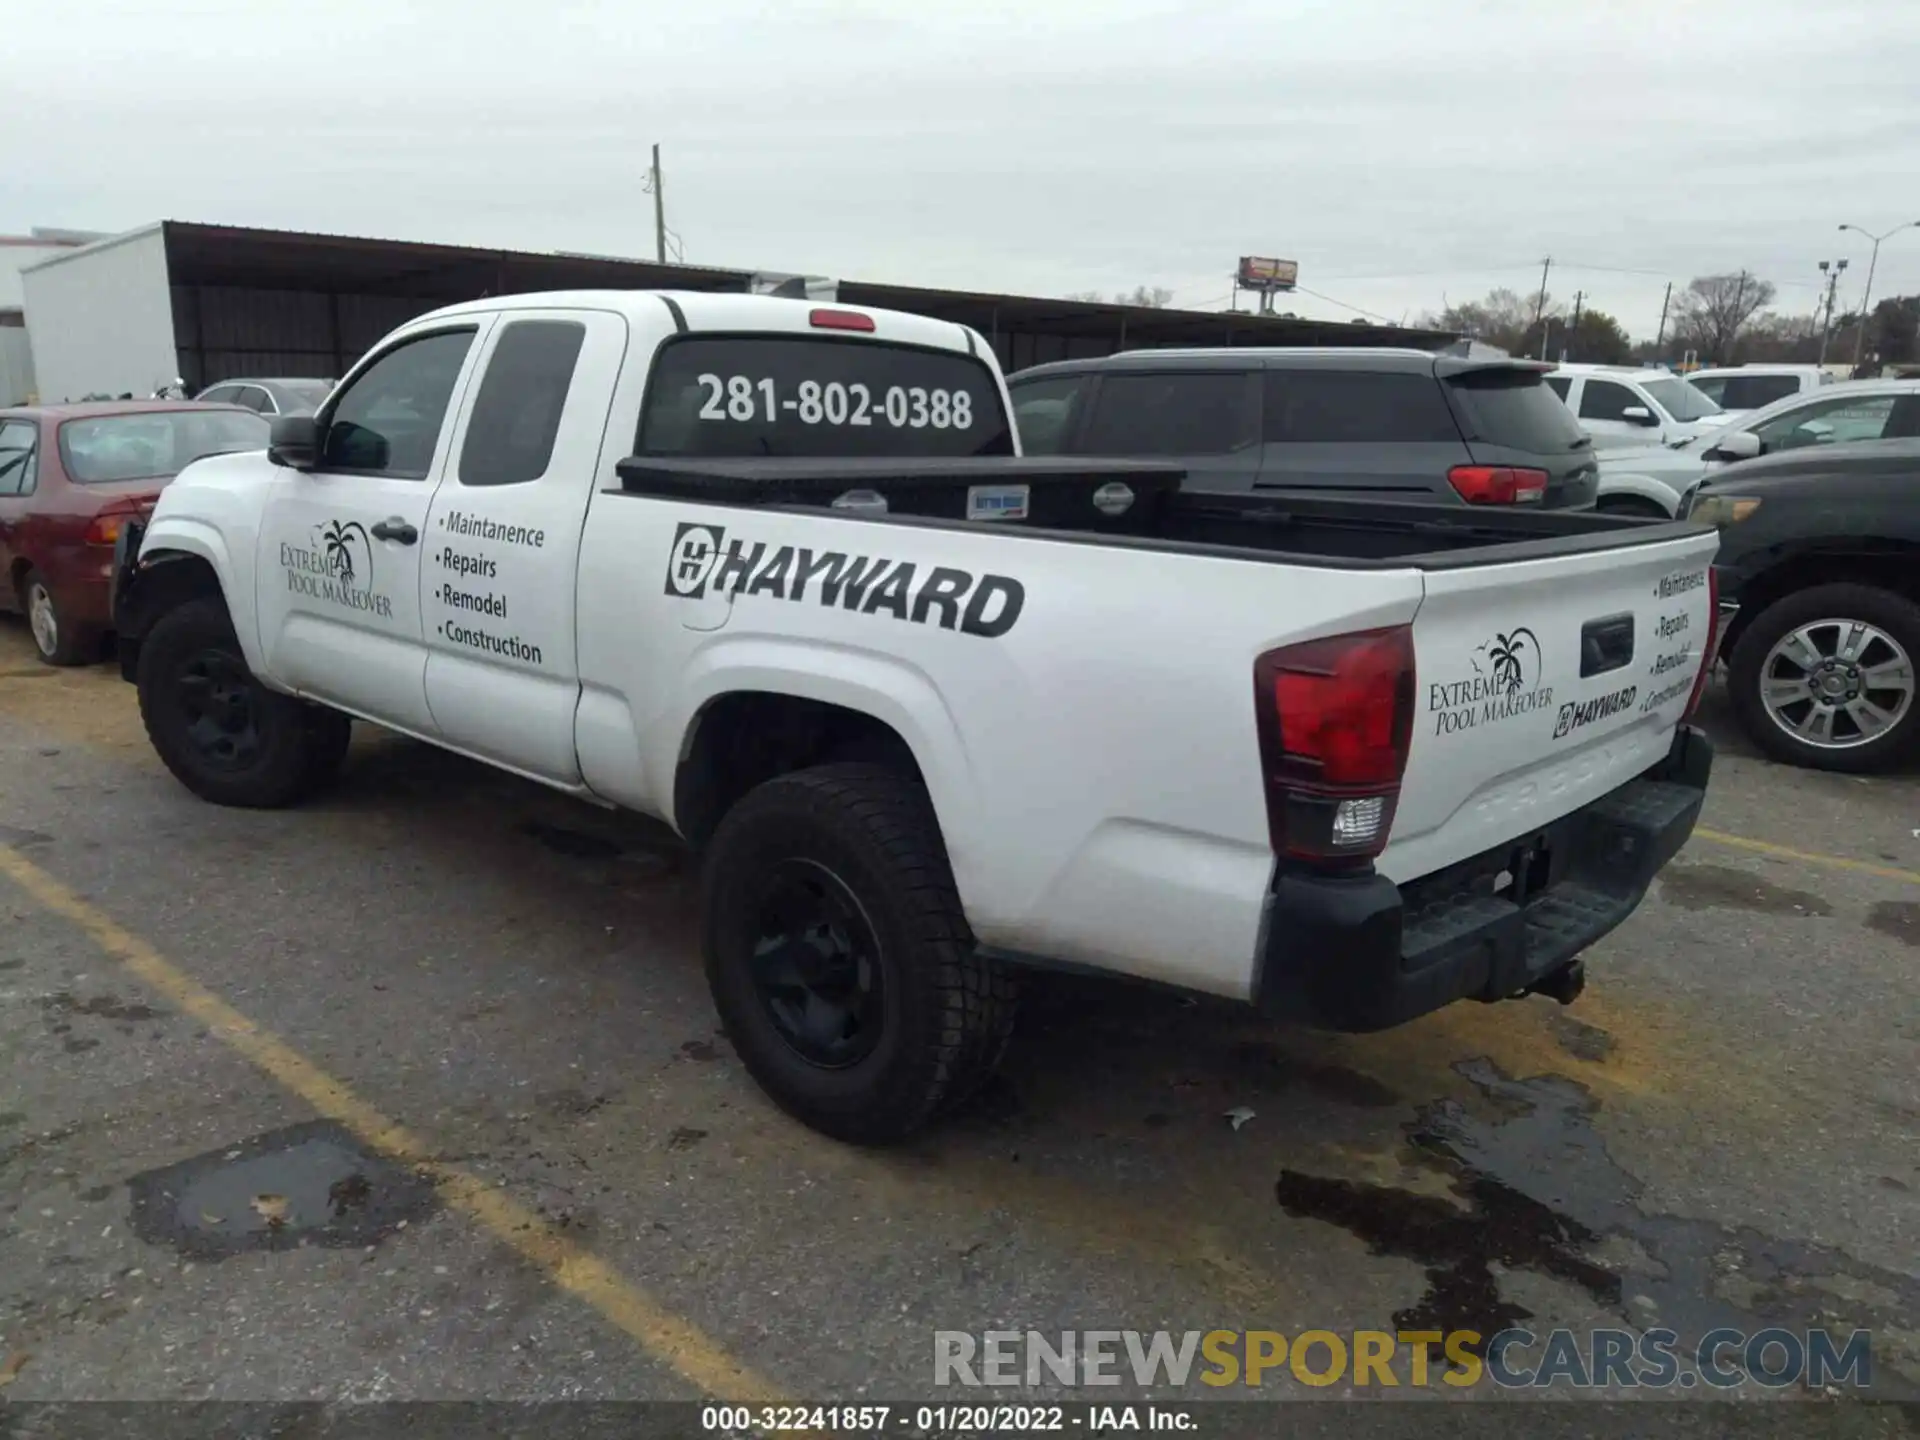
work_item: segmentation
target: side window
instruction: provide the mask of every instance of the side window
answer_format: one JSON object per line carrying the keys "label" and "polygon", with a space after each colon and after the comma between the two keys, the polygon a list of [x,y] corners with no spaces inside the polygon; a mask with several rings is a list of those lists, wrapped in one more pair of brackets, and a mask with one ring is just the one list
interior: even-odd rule
{"label": "side window", "polygon": [[0,498],[32,494],[37,485],[37,426],[31,421],[0,421]]}
{"label": "side window", "polygon": [[1799,383],[1795,377],[1788,375],[1730,376],[1724,383],[1724,393],[1709,391],[1710,396],[1725,408],[1740,410],[1758,409],[1799,392]]}
{"label": "side window", "polygon": [[407,341],[386,352],[350,382],[330,410],[319,469],[349,471],[418,480],[427,476],[454,386],[475,332],[464,329],[434,333]]}
{"label": "side window", "polygon": [[1827,399],[1793,409],[1755,428],[1763,453],[1771,454],[1814,445],[1883,438],[1897,398],[1893,395]]}
{"label": "side window", "polygon": [[1017,432],[1023,453],[1030,455],[1052,455],[1063,454],[1085,405],[1085,399],[1094,377],[1089,374],[1037,380],[1023,385],[1010,386],[1010,393]]}
{"label": "side window", "polygon": [[494,347],[469,420],[458,467],[458,483],[471,486],[508,485],[538,480],[548,467],[585,332],[584,324],[570,321],[526,320],[505,324]]}
{"label": "side window", "polygon": [[226,385],[217,385],[204,391],[196,397],[199,402],[229,404],[236,403],[241,387]]}
{"label": "side window", "polygon": [[271,412],[270,402],[266,392],[258,387],[252,386],[241,386],[237,392],[234,402],[257,412]]}
{"label": "side window", "polygon": [[1092,455],[1143,456],[1228,454],[1258,443],[1257,373],[1222,371],[1142,374],[1107,372],[1102,379],[1081,450]]}
{"label": "side window", "polygon": [[1426,375],[1277,369],[1267,371],[1263,435],[1268,443],[1414,443],[1459,442],[1460,435],[1436,380]]}
{"label": "side window", "polygon": [[1563,403],[1568,401],[1572,382],[1570,377],[1549,375],[1545,382],[1553,391]]}
{"label": "side window", "polygon": [[1631,406],[1640,405],[1647,408],[1626,386],[1589,376],[1584,386],[1580,402],[1579,414],[1582,419],[1611,420],[1625,420],[1624,411]]}
{"label": "side window", "polygon": [[1722,376],[1702,378],[1686,377],[1694,387],[1716,403],[1726,408],[1741,408],[1727,394],[1728,387],[1735,382],[1733,377]]}

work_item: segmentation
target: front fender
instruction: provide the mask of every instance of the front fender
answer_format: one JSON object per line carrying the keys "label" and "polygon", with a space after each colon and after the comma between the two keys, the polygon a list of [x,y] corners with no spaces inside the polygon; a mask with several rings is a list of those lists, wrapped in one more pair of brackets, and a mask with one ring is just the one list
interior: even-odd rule
{"label": "front fender", "polygon": [[265,669],[249,566],[238,562],[224,536],[216,527],[191,517],[156,515],[140,537],[137,563],[130,568],[126,579],[116,586],[116,624],[121,609],[127,609],[131,628],[124,632],[137,639],[158,615],[143,613],[143,592],[150,594],[155,570],[173,560],[190,556],[205,562],[214,574],[246,662],[256,675]]}
{"label": "front fender", "polygon": [[1629,495],[1644,499],[1660,506],[1671,516],[1675,514],[1684,492],[1683,488],[1650,475],[1635,472],[1609,473],[1603,465],[1598,485],[1598,499],[1613,495]]}

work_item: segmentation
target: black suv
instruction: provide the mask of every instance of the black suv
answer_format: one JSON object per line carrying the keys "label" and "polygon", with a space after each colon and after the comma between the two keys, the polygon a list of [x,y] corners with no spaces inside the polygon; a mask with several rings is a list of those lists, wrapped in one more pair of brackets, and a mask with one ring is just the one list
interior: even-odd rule
{"label": "black suv", "polygon": [[1543,380],[1550,366],[1506,357],[1479,359],[1407,349],[1329,348],[1149,350],[1039,365],[1008,380],[1022,449],[1028,454],[1162,457],[1186,466],[1188,491],[1312,493],[1453,504],[1536,504],[1551,508],[1589,508],[1595,499],[1599,474],[1589,438]]}

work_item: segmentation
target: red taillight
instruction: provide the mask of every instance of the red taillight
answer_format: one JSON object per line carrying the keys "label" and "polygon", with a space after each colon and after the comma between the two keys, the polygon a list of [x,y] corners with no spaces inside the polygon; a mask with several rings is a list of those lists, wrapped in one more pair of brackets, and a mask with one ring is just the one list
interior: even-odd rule
{"label": "red taillight", "polygon": [[1718,623],[1719,615],[1717,570],[1709,565],[1707,589],[1709,613],[1705,649],[1683,719],[1691,719],[1702,701],[1714,662],[1718,639]]}
{"label": "red taillight", "polygon": [[1542,500],[1549,480],[1548,472],[1529,468],[1474,466],[1454,466],[1448,473],[1449,483],[1467,504],[1483,505],[1536,503]]}
{"label": "red taillight", "polygon": [[810,312],[810,323],[813,327],[870,333],[875,331],[875,322],[870,315],[852,311],[820,308]]}
{"label": "red taillight", "polygon": [[121,529],[128,520],[139,518],[151,508],[154,502],[150,497],[113,500],[102,506],[87,526],[85,544],[110,547],[116,543]]}
{"label": "red taillight", "polygon": [[1271,835],[1277,853],[1313,860],[1372,858],[1385,848],[1410,746],[1415,690],[1411,627],[1401,626],[1300,643],[1263,654],[1255,663],[1256,709]]}

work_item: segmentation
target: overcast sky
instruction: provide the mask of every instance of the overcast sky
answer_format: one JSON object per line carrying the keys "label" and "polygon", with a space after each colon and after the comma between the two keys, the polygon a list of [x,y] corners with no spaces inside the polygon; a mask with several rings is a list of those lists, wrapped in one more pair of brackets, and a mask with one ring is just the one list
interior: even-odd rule
{"label": "overcast sky", "polygon": [[[1869,246],[1838,223],[1882,231],[1920,216],[1920,0],[1332,0],[827,0],[505,4],[498,0],[141,0],[63,0],[10,15],[0,116],[0,231],[39,225],[118,230],[165,218],[524,248],[650,255],[653,213],[642,186],[650,142],[663,144],[668,218],[690,262],[1041,295],[1165,285],[1182,307],[1225,308],[1237,254],[1295,258],[1308,291],[1280,303],[1303,314],[1402,318],[1503,285],[1531,293],[1550,253],[1556,298],[1580,290],[1639,335],[1653,334],[1665,281],[1745,266],[1780,286],[1777,309],[1812,310],[1820,259],[1846,255],[1856,301]],[[1920,230],[1885,245],[1874,293],[1920,292]]]}

